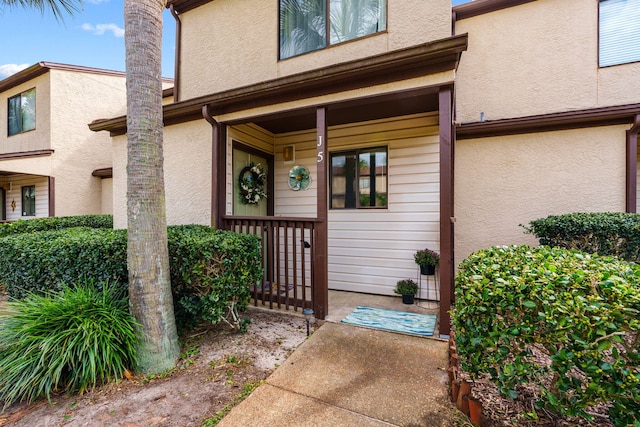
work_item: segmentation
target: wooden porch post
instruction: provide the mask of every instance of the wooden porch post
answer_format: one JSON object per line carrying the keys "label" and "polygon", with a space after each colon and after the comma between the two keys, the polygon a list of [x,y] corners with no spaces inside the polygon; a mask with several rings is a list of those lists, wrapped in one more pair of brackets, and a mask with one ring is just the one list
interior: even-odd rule
{"label": "wooden porch post", "polygon": [[210,114],[209,105],[205,105],[202,109],[202,116],[212,125],[212,135],[211,196],[211,226],[217,228],[222,228],[222,217],[225,207],[225,201],[226,159],[226,146],[225,142],[226,136],[226,125],[218,123]]}
{"label": "wooden porch post", "polygon": [[314,258],[313,281],[314,285],[312,298],[315,317],[319,319],[324,319],[328,313],[328,230],[327,217],[328,203],[327,174],[327,158],[328,154],[327,147],[327,111],[326,107],[319,107],[316,112],[317,146],[317,176],[316,180],[317,186],[317,211],[316,236],[314,240],[313,254]]}
{"label": "wooden porch post", "polygon": [[50,217],[54,217],[55,215],[55,178],[49,175],[48,180],[48,216]]}
{"label": "wooden porch post", "polygon": [[631,129],[626,132],[626,212],[632,213],[636,213],[637,209],[637,154],[638,136],[640,129],[640,114],[638,114]]}
{"label": "wooden porch post", "polygon": [[440,88],[439,94],[440,172],[440,275],[440,318],[439,331],[441,335],[448,335],[450,331],[450,317],[449,313],[454,295],[454,247],[453,243],[454,229],[454,211],[453,188],[455,136],[453,127],[452,110],[452,87]]}

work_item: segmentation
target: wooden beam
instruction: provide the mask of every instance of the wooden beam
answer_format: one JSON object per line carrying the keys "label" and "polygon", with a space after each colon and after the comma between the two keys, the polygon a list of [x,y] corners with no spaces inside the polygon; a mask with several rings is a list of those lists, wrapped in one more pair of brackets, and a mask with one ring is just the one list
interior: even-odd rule
{"label": "wooden beam", "polygon": [[637,212],[637,174],[638,136],[640,129],[640,114],[638,114],[635,119],[634,124],[631,129],[626,132],[626,212],[635,213]]}
{"label": "wooden beam", "polygon": [[54,217],[55,215],[55,178],[49,175],[48,180],[48,198],[49,196],[48,205],[48,216],[50,217]]}
{"label": "wooden beam", "polygon": [[222,214],[221,209],[224,209],[224,186],[220,186],[220,180],[222,175],[222,180],[226,179],[226,173],[223,173],[226,165],[226,160],[221,153],[225,153],[225,147],[221,147],[224,143],[223,133],[226,131],[226,127],[217,122],[212,116],[208,105],[202,106],[202,116],[212,127],[211,164],[211,199],[210,222],[211,226],[215,228],[220,228],[222,224],[221,219]]}
{"label": "wooden beam", "polygon": [[454,149],[455,145],[452,116],[453,100],[452,90],[449,86],[441,89],[439,93],[439,124],[440,142],[439,146],[440,154],[440,256],[440,316],[439,331],[441,335],[448,335],[450,331],[450,317],[449,313],[454,295],[454,247],[453,243],[454,227],[453,179],[454,175]]}
{"label": "wooden beam", "polygon": [[327,175],[327,137],[328,131],[326,107],[319,107],[316,111],[316,127],[317,159],[316,179],[317,189],[317,216],[318,222],[315,227],[315,237],[313,241],[313,281],[314,285],[312,298],[315,317],[324,320],[328,312],[328,226],[327,222],[328,200]]}

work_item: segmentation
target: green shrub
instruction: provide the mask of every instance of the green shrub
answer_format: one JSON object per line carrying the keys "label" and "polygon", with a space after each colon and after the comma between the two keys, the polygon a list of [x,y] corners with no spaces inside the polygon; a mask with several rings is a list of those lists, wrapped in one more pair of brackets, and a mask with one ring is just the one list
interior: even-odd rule
{"label": "green shrub", "polygon": [[[238,327],[244,326],[238,316],[238,310],[245,310],[250,297],[249,287],[261,278],[260,259],[261,255],[260,242],[257,237],[216,230],[206,226],[188,225],[168,227],[168,232],[171,279],[178,323],[182,326],[199,322],[202,318],[215,324],[225,320]],[[107,280],[122,284],[127,284],[126,230],[77,228],[21,234],[3,238],[0,254],[0,283],[5,284],[8,294],[13,298],[22,298],[31,293],[41,294],[61,290],[65,283],[74,283],[80,278],[90,279],[99,283]]]}
{"label": "green shrub", "polygon": [[453,315],[455,337],[463,369],[475,377],[488,376],[505,396],[516,398],[523,385],[533,391],[538,407],[545,407],[561,414],[592,419],[585,409],[602,401],[611,405],[610,418],[618,427],[640,422],[640,266],[609,257],[602,257],[558,248],[515,246],[489,248],[475,253],[460,264],[456,282],[456,298]]}
{"label": "green shrub", "polygon": [[86,283],[72,288],[65,287],[61,292],[45,296],[30,295],[24,300],[10,302],[8,311],[0,315],[0,401],[4,401],[4,408],[17,401],[32,401],[43,396],[50,398],[51,393],[60,390],[71,392],[81,392],[109,380],[121,377],[127,368],[134,366],[136,337],[134,329],[135,321],[128,311],[128,300],[122,289],[110,285],[100,286],[101,290],[92,283]]}
{"label": "green shrub", "polygon": [[200,319],[216,324],[222,320],[237,328],[245,331],[247,323],[239,318],[238,311],[245,311],[250,299],[250,285],[258,283],[262,278],[260,241],[257,237],[224,231],[216,231],[204,226],[189,225],[172,227],[168,229],[172,287],[175,301],[177,301],[176,316],[179,326],[187,326]]}
{"label": "green shrub", "polygon": [[19,234],[3,238],[0,254],[0,281],[5,285],[10,298],[23,298],[32,293],[43,295],[49,292],[60,291],[64,284],[75,283],[82,278],[94,280],[97,284],[108,281],[124,284],[128,281],[126,262],[126,231],[122,230],[83,228],[67,228],[67,229]]}
{"label": "green shrub", "polygon": [[55,217],[38,218],[27,220],[20,220],[13,222],[0,224],[0,237],[18,234],[54,230],[58,230],[68,228],[80,227],[99,228],[104,228],[113,229],[113,219],[112,215],[83,215],[81,216]]}
{"label": "green shrub", "polygon": [[575,213],[548,217],[531,221],[529,227],[524,227],[527,232],[537,237],[542,245],[555,246],[603,255],[612,255],[629,261],[640,262],[640,214],[613,212],[606,212],[604,213]]}

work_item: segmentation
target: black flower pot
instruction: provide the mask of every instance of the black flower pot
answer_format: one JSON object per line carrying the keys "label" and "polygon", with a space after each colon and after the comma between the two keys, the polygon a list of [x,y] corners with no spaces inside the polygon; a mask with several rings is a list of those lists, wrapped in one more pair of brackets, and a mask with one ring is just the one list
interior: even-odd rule
{"label": "black flower pot", "polygon": [[412,294],[405,294],[403,295],[402,296],[402,302],[405,304],[414,304],[414,295]]}
{"label": "black flower pot", "polygon": [[422,275],[434,275],[435,273],[435,266],[433,265],[421,265],[420,267],[420,271]]}

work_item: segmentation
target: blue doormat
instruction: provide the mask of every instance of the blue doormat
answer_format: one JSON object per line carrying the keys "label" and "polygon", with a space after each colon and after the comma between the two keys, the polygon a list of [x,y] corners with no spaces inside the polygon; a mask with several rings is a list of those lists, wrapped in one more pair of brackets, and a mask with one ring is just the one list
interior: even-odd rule
{"label": "blue doormat", "polygon": [[436,314],[420,314],[401,311],[376,308],[364,306],[357,306],[354,311],[344,318],[341,322],[354,325],[396,332],[425,336],[433,336],[436,320]]}

